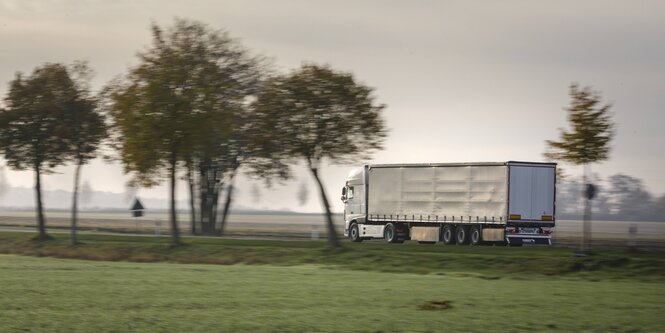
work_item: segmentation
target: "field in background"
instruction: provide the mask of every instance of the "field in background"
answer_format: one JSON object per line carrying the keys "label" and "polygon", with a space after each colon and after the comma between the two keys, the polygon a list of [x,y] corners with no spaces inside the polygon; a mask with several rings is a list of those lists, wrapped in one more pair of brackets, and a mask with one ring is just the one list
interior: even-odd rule
{"label": "field in background", "polygon": [[[234,214],[229,216],[227,235],[234,236],[245,236],[305,239],[317,238],[325,239],[324,216],[315,214],[279,214],[275,215],[257,214]],[[614,247],[626,247],[631,241],[637,246],[649,248],[665,248],[665,222],[592,221],[593,240],[599,245]],[[155,234],[168,234],[168,213],[149,212],[144,216],[137,219],[131,217],[129,213],[113,212],[109,213],[97,212],[81,212],[79,216],[81,230],[111,232]],[[559,220],[554,235],[555,245],[568,246],[577,246],[582,228],[582,221]],[[17,227],[33,227],[35,223],[34,211],[5,211],[0,213],[0,226]],[[68,228],[70,223],[70,213],[65,211],[48,211],[46,215],[48,228]],[[189,214],[178,214],[180,229],[186,234],[190,231]],[[334,218],[338,234],[343,232],[343,217],[337,213]],[[637,232],[634,236],[628,232],[631,225],[637,226]]]}
{"label": "field in background", "polygon": [[[40,243],[30,240],[33,234],[0,232],[0,253],[21,253],[43,258],[0,255],[0,321],[3,332],[103,332],[120,331],[143,332],[313,332],[380,332],[424,332],[447,331],[474,332],[520,332],[524,331],[655,332],[665,326],[665,284],[665,260],[660,253],[615,251],[604,251],[589,257],[573,257],[569,249],[548,247],[528,248],[394,245],[376,242],[358,244],[345,242],[343,250],[331,250],[325,242],[310,241],[244,240],[205,238],[186,238],[187,246],[172,247],[166,238],[82,235],[83,244],[74,247],[67,245],[67,235],[55,235],[55,240]],[[63,260],[44,256],[94,259],[99,261]]]}
{"label": "field in background", "polygon": [[[231,235],[247,235],[310,238],[313,231],[319,234],[324,231],[324,216],[316,214],[278,214],[274,215],[258,214],[230,214],[226,231]],[[79,225],[82,230],[111,231],[137,233],[165,234],[169,232],[169,215],[165,212],[148,212],[145,216],[138,218],[131,217],[129,212],[123,213],[117,212],[79,212]],[[6,211],[0,213],[0,226],[35,226],[35,214],[31,211]],[[53,228],[69,228],[71,212],[61,211],[46,211],[47,226]],[[185,234],[191,230],[190,215],[186,213],[179,213],[178,218],[180,228]],[[341,215],[333,215],[339,231],[343,232],[343,221]]]}

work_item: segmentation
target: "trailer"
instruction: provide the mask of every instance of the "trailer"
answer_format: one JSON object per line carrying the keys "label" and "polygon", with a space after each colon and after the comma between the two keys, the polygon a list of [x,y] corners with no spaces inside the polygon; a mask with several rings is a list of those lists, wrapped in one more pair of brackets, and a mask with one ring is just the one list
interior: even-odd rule
{"label": "trailer", "polygon": [[534,244],[551,245],[551,235],[555,226],[555,199],[556,163],[524,162],[510,161],[491,163],[390,164],[366,165],[351,171],[342,192],[345,226],[344,233],[351,241],[358,242],[368,239],[383,239],[391,243],[401,243],[407,240],[429,243],[461,244],[502,243],[511,245]]}

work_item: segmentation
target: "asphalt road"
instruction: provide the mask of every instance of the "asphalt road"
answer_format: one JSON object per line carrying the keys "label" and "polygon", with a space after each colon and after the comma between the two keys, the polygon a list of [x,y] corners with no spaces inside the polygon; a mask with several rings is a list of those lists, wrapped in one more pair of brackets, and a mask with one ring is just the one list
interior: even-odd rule
{"label": "asphalt road", "polygon": [[[230,215],[227,229],[228,235],[239,236],[249,236],[261,238],[325,238],[325,224],[323,215],[309,214],[285,214],[279,215],[238,214]],[[116,232],[159,235],[168,233],[168,215],[164,213],[149,213],[139,218],[133,218],[127,213],[80,212],[79,217],[79,225],[82,230],[101,232]],[[592,221],[592,237],[595,241],[624,246],[631,242],[665,247],[665,222]],[[578,242],[582,231],[582,221],[558,220],[553,236],[555,243],[574,244]],[[25,230],[21,227],[35,226],[34,212],[22,211],[0,211],[0,225],[17,230]],[[69,212],[60,211],[46,212],[48,228],[68,228],[70,221]],[[180,228],[185,232],[189,229],[189,215],[179,214]],[[334,220],[339,234],[343,231],[342,215],[335,215]],[[636,233],[632,234],[629,231],[631,226],[636,227]]]}

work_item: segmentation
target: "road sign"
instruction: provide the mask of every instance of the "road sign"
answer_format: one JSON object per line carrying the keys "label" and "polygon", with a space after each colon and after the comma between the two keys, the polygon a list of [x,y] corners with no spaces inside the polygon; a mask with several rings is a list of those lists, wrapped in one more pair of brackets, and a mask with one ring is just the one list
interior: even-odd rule
{"label": "road sign", "polygon": [[136,198],[134,203],[131,209],[129,210],[131,211],[133,216],[135,217],[139,217],[143,216],[143,213],[145,209],[144,207],[138,198]]}
{"label": "road sign", "polygon": [[586,188],[585,192],[586,198],[590,200],[594,199],[597,193],[597,187],[594,185],[590,183],[588,183],[587,185],[586,183]]}

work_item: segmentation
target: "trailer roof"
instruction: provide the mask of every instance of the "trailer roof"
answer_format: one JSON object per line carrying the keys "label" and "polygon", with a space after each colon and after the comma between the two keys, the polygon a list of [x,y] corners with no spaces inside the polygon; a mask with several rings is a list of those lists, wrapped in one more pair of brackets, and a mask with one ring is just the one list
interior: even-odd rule
{"label": "trailer roof", "polygon": [[466,166],[496,166],[519,165],[533,165],[555,167],[558,163],[544,162],[537,162],[515,161],[509,161],[505,162],[479,162],[457,163],[428,163],[386,164],[369,164],[368,166],[372,168],[381,168],[404,167],[443,167]]}

